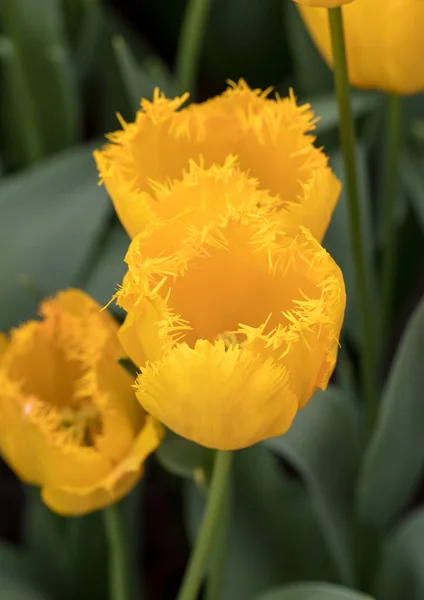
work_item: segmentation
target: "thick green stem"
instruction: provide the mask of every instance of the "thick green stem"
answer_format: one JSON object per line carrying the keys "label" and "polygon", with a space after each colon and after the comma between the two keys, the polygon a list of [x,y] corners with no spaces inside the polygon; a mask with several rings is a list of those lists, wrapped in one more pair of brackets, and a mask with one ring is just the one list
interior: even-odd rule
{"label": "thick green stem", "polygon": [[201,47],[207,20],[210,10],[212,0],[189,0],[187,5],[185,14],[179,37],[176,62],[176,76],[180,93],[189,92],[193,94],[195,90],[195,83],[200,57]]}
{"label": "thick green stem", "polygon": [[231,469],[232,453],[228,451],[217,451],[215,461],[214,467],[208,494],[207,503],[195,547],[194,548],[178,595],[176,600],[196,600],[202,583],[207,563],[210,556],[212,546],[216,535],[219,529],[219,522],[222,517],[223,510],[227,495],[227,486]]}
{"label": "thick green stem", "polygon": [[401,144],[402,109],[400,96],[392,94],[388,96],[387,137],[387,148],[386,163],[384,173],[385,178],[384,185],[384,198],[382,204],[385,248],[383,256],[382,273],[382,298],[383,304],[382,339],[386,340],[390,325],[392,310],[394,277],[396,265],[396,238],[395,213],[399,179],[399,163]]}
{"label": "thick green stem", "polygon": [[340,125],[340,136],[344,159],[346,178],[350,232],[355,269],[357,310],[360,323],[362,348],[360,353],[362,381],[366,402],[366,408],[368,431],[370,435],[373,428],[378,408],[378,400],[376,388],[376,361],[374,333],[372,300],[367,273],[363,243],[363,234],[359,198],[354,129],[350,98],[350,88],[348,78],[342,11],[341,7],[328,9],[334,65],[334,78],[339,111]]}
{"label": "thick green stem", "polygon": [[109,547],[109,586],[110,600],[128,600],[129,596],[128,589],[127,564],[125,538],[122,518],[119,505],[113,504],[103,510],[105,526]]}

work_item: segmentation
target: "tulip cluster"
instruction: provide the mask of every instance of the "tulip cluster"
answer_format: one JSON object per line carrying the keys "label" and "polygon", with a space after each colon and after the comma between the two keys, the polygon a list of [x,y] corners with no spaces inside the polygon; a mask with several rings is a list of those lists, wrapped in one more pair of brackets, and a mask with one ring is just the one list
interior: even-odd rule
{"label": "tulip cluster", "polygon": [[[206,447],[227,450],[242,448],[287,431],[299,409],[305,406],[318,388],[325,389],[335,365],[345,305],[345,290],[341,271],[320,244],[340,192],[340,183],[329,167],[326,155],[314,145],[314,116],[309,105],[298,106],[294,97],[269,99],[269,91],[252,90],[242,80],[208,102],[183,106],[188,96],[168,100],[156,90],[153,101],[143,100],[134,124],[122,122],[123,130],[110,135],[110,143],[94,154],[100,173],[122,223],[132,239],[125,259],[129,269],[114,298],[127,314],[120,330],[112,317],[82,291],[69,289],[40,305],[41,320],[27,322],[1,339],[0,448],[3,456],[24,481],[41,487],[43,500],[55,511],[65,514],[80,514],[106,506],[126,494],[142,474],[144,460],[159,446],[165,426]],[[140,371],[135,383],[121,361],[129,357]]]}

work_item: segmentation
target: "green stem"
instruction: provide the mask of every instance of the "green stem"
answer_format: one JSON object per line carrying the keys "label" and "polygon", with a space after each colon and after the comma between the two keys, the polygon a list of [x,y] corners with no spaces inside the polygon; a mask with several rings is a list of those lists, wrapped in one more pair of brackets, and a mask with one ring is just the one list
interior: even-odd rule
{"label": "green stem", "polygon": [[222,511],[222,515],[219,521],[211,555],[211,562],[206,584],[205,600],[219,600],[221,591],[224,554],[230,511],[230,497],[229,490],[227,487]]}
{"label": "green stem", "polygon": [[103,510],[105,526],[109,547],[109,582],[110,600],[128,600],[129,596],[128,589],[126,547],[123,523],[119,505],[113,504]]}
{"label": "green stem", "polygon": [[378,409],[378,399],[376,391],[376,363],[372,306],[372,298],[368,282],[363,243],[363,235],[359,199],[354,127],[350,99],[350,88],[348,78],[342,11],[341,7],[328,9],[334,64],[334,78],[339,111],[340,125],[340,135],[345,164],[350,232],[354,261],[356,285],[356,299],[361,330],[362,344],[362,350],[360,354],[362,382],[366,401],[366,409],[368,433],[372,432]]}
{"label": "green stem", "polygon": [[231,468],[232,456],[232,452],[226,451],[217,451],[215,461],[211,482],[209,487],[207,503],[196,543],[191,556],[189,562],[182,584],[176,600],[195,600],[198,596],[204,575],[205,570],[220,520],[227,495],[227,486]]}
{"label": "green stem", "polygon": [[201,45],[211,5],[211,0],[189,0],[186,9],[182,26],[180,32],[177,51],[176,66],[176,76],[180,93],[189,92],[194,95],[195,82],[200,58]]}
{"label": "green stem", "polygon": [[392,309],[394,276],[396,264],[396,240],[395,213],[399,179],[399,163],[401,143],[401,128],[402,122],[401,99],[399,95],[389,94],[388,99],[387,136],[387,152],[385,170],[384,200],[382,207],[384,218],[384,234],[385,248],[382,267],[382,293],[383,307],[382,338],[386,340],[390,325]]}

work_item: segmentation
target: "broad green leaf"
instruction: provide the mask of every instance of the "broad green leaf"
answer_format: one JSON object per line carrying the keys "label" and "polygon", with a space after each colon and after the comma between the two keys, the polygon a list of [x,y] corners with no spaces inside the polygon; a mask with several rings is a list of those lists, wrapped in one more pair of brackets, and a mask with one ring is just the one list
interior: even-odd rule
{"label": "broad green leaf", "polygon": [[65,591],[71,584],[71,568],[68,543],[66,543],[69,520],[50,511],[41,501],[39,488],[26,487],[26,499],[23,524],[23,540],[29,559],[36,569],[39,576],[48,586],[52,594],[59,597],[66,597]]}
{"label": "broad green leaf", "polygon": [[[337,578],[317,523],[315,513],[305,490],[298,481],[291,478],[279,464],[275,456],[262,444],[236,453],[234,459],[230,497],[231,501],[228,530],[224,546],[221,600],[233,600],[237,598],[249,600],[273,586],[298,580],[314,580],[321,577],[332,581]],[[195,539],[204,506],[204,496],[193,482],[188,481],[185,488],[186,494],[185,511],[187,525],[191,540]]]}
{"label": "broad green leaf", "polygon": [[371,597],[357,591],[334,585],[323,583],[311,583],[307,584],[298,584],[279,588],[260,596],[257,600],[372,600]]}
{"label": "broad green leaf", "polygon": [[23,319],[33,316],[39,301],[47,294],[51,294],[60,289],[79,284],[79,274],[84,271],[84,265],[109,219],[112,207],[103,189],[97,186],[97,175],[89,146],[82,146],[63,153],[32,170],[12,177],[5,178],[0,185],[0,214],[4,216],[0,221],[0,329],[7,328]]}
{"label": "broad green leaf", "polygon": [[23,531],[25,547],[27,548],[31,562],[36,566],[39,576],[49,584],[49,588],[55,596],[69,600],[76,598],[83,600],[102,600],[107,597],[108,575],[107,569],[108,557],[108,550],[101,511],[80,517],[63,517],[52,512],[42,503],[38,489],[28,489]]}
{"label": "broad green leaf", "polygon": [[16,124],[18,135],[27,135],[19,132],[22,127],[29,127],[31,134],[30,154],[26,157],[29,162],[35,160],[64,148],[77,141],[80,131],[79,93],[76,84],[75,74],[70,59],[61,16],[61,8],[59,0],[41,0],[35,3],[30,0],[3,0],[0,5],[0,15],[2,19],[3,32],[13,44],[15,77],[7,82],[11,85],[10,93],[18,103],[12,107],[12,114],[7,114]]}
{"label": "broad green leaf", "polygon": [[200,481],[210,474],[211,468],[214,458],[215,452],[188,440],[168,430],[164,439],[156,452],[156,456],[162,466],[172,473],[181,477],[195,478]]}
{"label": "broad green leaf", "polygon": [[[348,203],[345,181],[343,156],[340,150],[330,151],[330,163],[337,176],[341,179],[343,186],[342,192],[323,242],[324,246],[342,270],[345,282],[347,295],[347,303],[343,331],[349,335],[354,341],[358,342],[358,323],[356,315],[355,296],[355,275],[350,233]],[[376,298],[375,283],[375,277],[373,277],[373,246],[374,248],[371,214],[371,201],[368,183],[367,160],[363,147],[359,145],[357,149],[360,200],[363,232],[364,237],[363,242],[368,279],[374,295]]]}
{"label": "broad green leaf", "polygon": [[27,553],[17,548],[6,542],[0,541],[0,597],[5,600],[54,600],[43,587],[41,578],[36,568],[36,565],[32,563]]}
{"label": "broad green leaf", "polygon": [[123,37],[119,36],[115,36],[112,42],[120,72],[131,106],[134,112],[139,109],[141,98],[152,98],[154,89],[157,86],[169,96],[173,96],[173,86],[168,75],[166,74],[165,69],[159,59],[147,61],[145,63],[150,69],[150,73],[140,65],[136,61]]}
{"label": "broad green leaf", "polygon": [[[103,305],[107,304],[121,283],[126,271],[126,265],[124,260],[130,241],[128,235],[121,226],[119,222],[115,222],[108,233],[107,237],[103,244],[98,257],[94,264],[87,282],[85,286],[87,292]],[[114,310],[117,308],[112,306]]]}
{"label": "broad green leaf", "polygon": [[268,440],[265,444],[287,460],[298,470],[308,489],[317,512],[324,538],[339,573],[340,580],[347,585],[354,585],[354,572],[352,550],[353,493],[359,458],[359,422],[354,406],[342,393],[340,389],[330,386],[326,392],[318,391],[304,409],[298,413],[293,424],[287,433],[279,437]]}
{"label": "broad green leaf", "polygon": [[405,189],[408,193],[414,212],[423,230],[424,230],[424,188],[423,165],[423,161],[414,156],[410,151],[406,150],[402,153],[400,168],[399,170],[402,182]]}
{"label": "broad green leaf", "polygon": [[402,600],[406,597],[410,600],[421,600],[424,596],[424,510],[420,508],[405,518],[398,526],[388,539],[383,549],[381,564],[376,584],[376,597],[385,600]]}
{"label": "broad green leaf", "polygon": [[424,415],[423,393],[424,385],[424,370],[422,364],[424,353],[424,299],[422,299],[410,319],[404,332],[390,371],[389,377],[384,391],[378,419],[371,442],[365,457],[359,483],[359,505],[362,516],[373,525],[379,528],[384,528],[398,515],[408,503],[421,477],[424,464],[424,439],[422,426]]}
{"label": "broad green leaf", "polygon": [[80,285],[79,277],[97,241],[108,221],[113,209],[103,189],[97,186],[97,175],[91,153],[91,147],[82,146],[63,153],[34,169],[12,177],[5,178],[0,185],[0,213],[4,216],[0,221],[0,330],[34,315],[37,304],[43,296],[73,285]]}
{"label": "broad green leaf", "polygon": [[[319,136],[324,134],[331,130],[338,128],[339,122],[338,102],[333,92],[328,94],[316,95],[310,98],[311,105],[314,112],[319,119],[317,123],[315,133]],[[360,117],[368,113],[373,112],[380,102],[380,98],[377,94],[370,92],[365,92],[353,91],[351,98],[353,117]]]}

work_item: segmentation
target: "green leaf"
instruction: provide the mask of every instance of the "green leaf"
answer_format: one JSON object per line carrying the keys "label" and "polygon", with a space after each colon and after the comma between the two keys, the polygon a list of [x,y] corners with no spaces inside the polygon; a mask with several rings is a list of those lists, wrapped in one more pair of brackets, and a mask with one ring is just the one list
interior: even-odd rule
{"label": "green leaf", "polygon": [[424,232],[424,179],[422,173],[423,166],[422,162],[409,151],[405,150],[401,157],[401,162],[399,171],[401,176],[402,183],[409,196],[414,213],[418,219],[421,227]]}
{"label": "green leaf", "polygon": [[304,409],[298,413],[293,424],[287,433],[279,437],[268,440],[266,445],[288,460],[300,473],[308,489],[317,512],[323,533],[342,582],[349,585],[354,584],[354,572],[352,550],[353,490],[359,459],[359,424],[354,405],[336,387],[329,387],[326,392],[318,391]]}
{"label": "green leaf", "polygon": [[101,511],[75,518],[57,515],[48,509],[41,500],[39,489],[28,489],[23,531],[25,544],[31,561],[36,567],[40,577],[49,584],[49,588],[54,595],[69,600],[76,598],[83,600],[102,600],[107,597],[108,575],[107,577],[108,551]]}
{"label": "green leaf", "polygon": [[[230,496],[231,501],[228,530],[224,546],[221,600],[232,600],[239,598],[250,600],[269,587],[298,580],[313,580],[322,577],[333,581],[337,577],[316,520],[315,513],[307,493],[299,482],[291,478],[279,464],[275,456],[262,444],[235,453]],[[188,481],[185,490],[185,515],[190,538],[195,539],[204,506],[204,497],[193,482]]]}
{"label": "green leaf", "polygon": [[404,332],[393,363],[383,396],[377,424],[364,461],[359,483],[359,505],[362,516],[376,527],[384,528],[397,516],[408,503],[420,479],[424,463],[424,441],[422,424],[424,417],[423,390],[424,386],[424,370],[422,366],[422,359],[424,355],[424,299],[422,299],[410,319]]}
{"label": "green leaf", "polygon": [[[130,241],[128,235],[122,227],[119,222],[115,222],[110,230],[93,267],[85,288],[87,292],[103,305],[107,304],[110,300],[113,294],[121,283],[126,271],[126,265],[124,260]],[[111,307],[115,310],[115,306]]]}
{"label": "green leaf", "polygon": [[52,598],[43,587],[35,565],[30,560],[28,555],[21,550],[12,546],[11,544],[1,541],[0,544],[0,597],[9,600],[52,600]]}
{"label": "green leaf", "polygon": [[51,294],[59,289],[78,284],[79,275],[95,244],[108,222],[112,207],[103,189],[97,186],[97,175],[91,153],[91,147],[81,146],[46,161],[39,167],[16,176],[5,178],[0,185],[0,212],[8,217],[0,221],[0,329],[8,327],[34,315],[38,302],[47,294]]}
{"label": "green leaf", "polygon": [[385,600],[404,600],[406,590],[408,600],[421,600],[424,596],[424,510],[420,508],[411,514],[403,521],[399,525],[387,540],[384,548],[379,572],[376,585],[376,597]]}
{"label": "green leaf", "polygon": [[[342,192],[323,242],[323,245],[331,255],[342,270],[345,282],[347,295],[347,303],[343,328],[343,332],[348,334],[353,341],[358,342],[358,327],[356,314],[355,289],[355,275],[350,234],[348,209],[343,157],[341,151],[337,150],[329,152],[331,158],[330,163],[334,171],[342,182],[343,186]],[[369,283],[372,288],[374,297],[376,296],[375,285],[375,279],[372,272],[374,242],[373,237],[371,211],[371,202],[367,171],[367,157],[362,146],[358,144],[357,149],[359,184],[359,195],[361,206],[362,225],[364,236],[363,242]]]}
{"label": "green leaf", "polygon": [[150,67],[151,73],[144,70],[142,65],[138,65],[127,44],[123,37],[119,36],[115,36],[112,42],[121,76],[132,108],[135,111],[139,110],[141,98],[152,98],[154,89],[157,86],[170,97],[174,92],[170,77],[166,72],[163,64],[158,59],[145,63]]}
{"label": "green leaf", "polygon": [[[13,49],[15,76],[5,81],[11,88],[5,91],[5,96],[9,95],[15,99],[16,103],[7,114],[7,119],[11,119],[16,126],[15,135],[26,138],[27,162],[33,161],[64,148],[76,142],[79,136],[80,124],[79,97],[75,75],[70,59],[65,37],[59,0],[41,0],[35,4],[30,0],[3,0],[0,6],[4,35],[11,41]],[[13,139],[5,142],[13,143]]]}
{"label": "green leaf", "polygon": [[[338,101],[333,92],[326,94],[313,96],[309,100],[316,115],[320,119],[317,123],[315,133],[320,136],[334,129],[338,128],[339,122]],[[351,96],[351,105],[354,118],[357,118],[374,111],[380,102],[380,96],[372,92],[362,92],[354,90]]]}
{"label": "green leaf", "polygon": [[184,438],[168,430],[164,439],[156,452],[156,457],[165,469],[178,476],[188,478],[199,477],[202,479],[209,476],[213,464],[214,456],[214,451],[199,445]]}
{"label": "green leaf", "polygon": [[371,597],[357,591],[334,585],[323,583],[311,583],[307,584],[299,584],[288,586],[273,590],[261,596],[256,600],[372,600]]}

